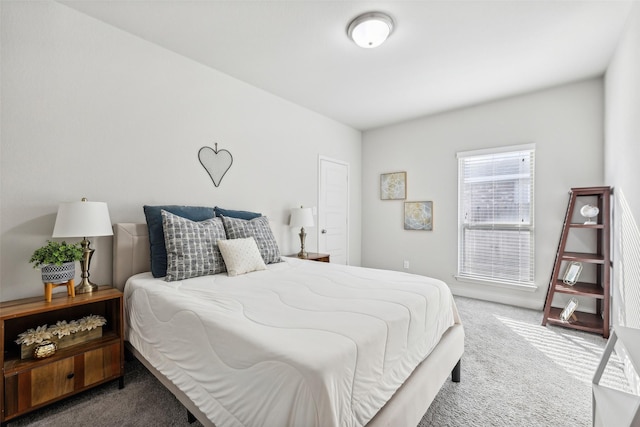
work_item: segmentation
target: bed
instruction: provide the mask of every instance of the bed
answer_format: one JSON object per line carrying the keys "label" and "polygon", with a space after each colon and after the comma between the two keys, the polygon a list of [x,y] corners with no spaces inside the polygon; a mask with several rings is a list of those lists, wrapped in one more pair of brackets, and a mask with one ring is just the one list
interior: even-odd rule
{"label": "bed", "polygon": [[460,362],[464,349],[464,332],[451,295],[445,284],[437,280],[410,274],[283,258],[284,262],[267,265],[268,269],[230,278],[224,273],[173,282],[153,278],[149,271],[149,237],[146,223],[123,223],[114,225],[114,285],[125,292],[125,324],[128,349],[175,395],[192,416],[206,426],[215,425],[219,427],[247,425],[280,426],[416,426],[451,373],[452,381],[460,381]]}

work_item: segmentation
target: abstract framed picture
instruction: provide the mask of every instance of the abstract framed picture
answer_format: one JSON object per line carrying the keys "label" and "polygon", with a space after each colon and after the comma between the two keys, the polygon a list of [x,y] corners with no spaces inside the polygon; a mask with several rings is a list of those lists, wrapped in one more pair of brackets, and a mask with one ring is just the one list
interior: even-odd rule
{"label": "abstract framed picture", "polygon": [[433,201],[423,201],[419,202],[404,202],[404,230],[420,230],[429,231],[433,230]]}
{"label": "abstract framed picture", "polygon": [[380,174],[380,196],[381,200],[402,200],[406,199],[406,172],[396,172],[392,173]]}

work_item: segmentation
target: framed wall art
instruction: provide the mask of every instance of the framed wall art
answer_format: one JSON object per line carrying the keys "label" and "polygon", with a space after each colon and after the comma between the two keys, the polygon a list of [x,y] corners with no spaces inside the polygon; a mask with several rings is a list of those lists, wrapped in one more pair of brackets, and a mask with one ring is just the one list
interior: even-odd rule
{"label": "framed wall art", "polygon": [[404,230],[422,230],[429,231],[433,230],[433,201],[423,201],[419,202],[404,202]]}
{"label": "framed wall art", "polygon": [[578,306],[578,302],[575,298],[571,298],[566,305],[559,316],[559,320],[569,322],[577,319],[574,313]]}
{"label": "framed wall art", "polygon": [[380,196],[381,200],[406,200],[406,172],[396,172],[392,173],[380,174]]}

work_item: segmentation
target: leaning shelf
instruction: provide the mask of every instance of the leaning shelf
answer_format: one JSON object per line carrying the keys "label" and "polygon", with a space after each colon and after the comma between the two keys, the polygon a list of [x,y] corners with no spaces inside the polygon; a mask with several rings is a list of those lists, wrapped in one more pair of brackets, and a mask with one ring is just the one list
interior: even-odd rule
{"label": "leaning shelf", "polygon": [[563,293],[575,296],[585,296],[600,299],[604,299],[604,289],[600,286],[596,284],[583,282],[578,282],[573,285],[569,285],[564,283],[560,280],[556,280],[556,285],[555,292]]}
{"label": "leaning shelf", "polygon": [[560,315],[563,309],[561,308],[552,307],[549,315],[547,319],[548,323],[559,326],[580,330],[593,333],[601,333],[603,326],[603,320],[601,316],[597,314],[576,311],[574,314],[577,319],[569,321],[564,321],[560,319]]}
{"label": "leaning shelf", "polygon": [[[586,187],[584,188],[572,188],[559,242],[545,303],[542,325],[551,324],[600,334],[605,338],[609,338],[610,306],[610,207],[611,187]],[[587,233],[595,237],[593,247],[588,247],[586,252],[567,251],[567,243],[572,232],[582,233]],[[578,223],[572,220],[579,201],[583,202],[597,199],[597,212],[585,223]],[[560,317],[563,310],[553,305],[555,294],[563,294],[573,298],[567,305],[566,317]],[[595,302],[595,314],[576,310],[577,297]],[[592,282],[578,279],[583,264],[592,265],[590,270],[595,272],[595,278]],[[562,268],[566,266],[564,278],[560,276]],[[571,271],[569,267],[578,272],[566,273]]]}

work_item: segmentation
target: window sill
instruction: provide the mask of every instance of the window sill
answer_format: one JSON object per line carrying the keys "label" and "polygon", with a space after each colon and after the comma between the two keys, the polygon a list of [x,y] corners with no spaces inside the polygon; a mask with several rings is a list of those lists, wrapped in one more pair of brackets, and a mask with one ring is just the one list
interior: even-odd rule
{"label": "window sill", "polygon": [[534,283],[511,282],[509,281],[487,280],[478,278],[474,278],[466,276],[454,275],[454,278],[458,281],[466,283],[470,283],[505,288],[529,292],[535,292],[539,287]]}

